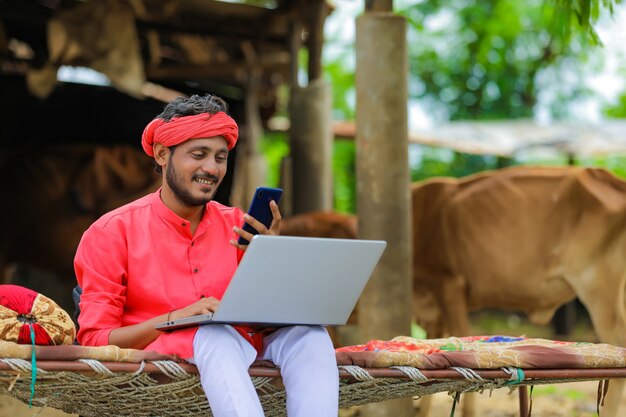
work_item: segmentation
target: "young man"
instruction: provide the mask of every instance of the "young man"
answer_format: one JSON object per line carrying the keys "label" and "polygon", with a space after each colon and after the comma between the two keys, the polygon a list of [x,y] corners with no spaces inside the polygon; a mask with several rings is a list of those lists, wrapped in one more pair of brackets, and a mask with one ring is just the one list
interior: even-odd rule
{"label": "young man", "polygon": [[263,416],[263,411],[247,370],[255,359],[270,360],[280,368],[287,395],[288,416],[336,416],[338,409],[338,375],[333,346],[325,329],[321,327],[297,326],[282,328],[264,336],[249,329],[215,324],[163,333],[154,329],[155,324],[215,310],[246,248],[236,242],[239,235],[249,240],[252,236],[240,228],[244,219],[261,234],[278,234],[281,217],[277,204],[271,201],[273,220],[269,229],[237,208],[227,207],[211,200],[226,172],[228,151],[234,147],[238,138],[238,126],[227,113],[227,104],[218,97],[208,95],[174,99],[144,130],[141,143],[146,153],[155,159],[157,172],[161,173],[163,181],[160,190],[104,215],[83,234],[75,259],[75,272],[83,293],[81,297],[78,340],[83,345],[114,345],[176,355],[198,365],[202,384],[214,416]]}

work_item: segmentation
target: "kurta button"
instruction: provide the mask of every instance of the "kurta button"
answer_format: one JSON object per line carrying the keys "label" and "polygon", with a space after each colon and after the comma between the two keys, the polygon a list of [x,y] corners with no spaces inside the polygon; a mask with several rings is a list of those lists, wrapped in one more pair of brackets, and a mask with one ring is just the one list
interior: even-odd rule
{"label": "kurta button", "polygon": [[198,269],[196,267],[193,271],[194,273],[198,273]]}
{"label": "kurta button", "polygon": [[193,247],[194,246],[194,242],[191,242],[191,246]]}
{"label": "kurta button", "polygon": [[186,225],[187,224],[183,222],[182,224],[181,222],[181,226],[185,227]]}

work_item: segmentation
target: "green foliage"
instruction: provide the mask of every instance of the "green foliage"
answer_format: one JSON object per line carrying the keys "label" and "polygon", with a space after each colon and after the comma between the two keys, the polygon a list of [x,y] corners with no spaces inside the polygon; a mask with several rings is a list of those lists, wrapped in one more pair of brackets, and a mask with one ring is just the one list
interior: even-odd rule
{"label": "green foliage", "polygon": [[[566,34],[574,24],[576,24],[586,31],[587,35],[592,42],[599,43],[599,40],[593,26],[598,21],[602,9],[608,9],[612,15],[616,5],[622,3],[622,0],[556,0],[557,10],[562,17],[563,21],[563,27]],[[575,19],[576,23],[571,22]]]}
{"label": "green foliage", "polygon": [[[353,141],[345,140],[335,140],[334,145],[332,166],[333,174],[333,179],[334,209],[339,212],[352,213],[356,213],[355,154],[355,145]],[[282,132],[266,132],[260,143],[260,150],[264,155],[268,164],[268,174],[266,180],[267,186],[279,186],[280,182],[280,172],[282,159],[289,154],[289,148],[287,135]]]}
{"label": "green foliage", "polygon": [[[599,42],[593,27],[603,8],[611,11],[620,0],[423,0],[414,2],[398,12],[406,17],[409,25],[409,96],[435,105],[444,105],[451,119],[508,119],[532,117],[543,82],[553,88],[560,85],[563,69],[582,79],[579,64],[588,58],[588,52]],[[462,177],[479,171],[517,164],[566,165],[566,158],[518,161],[501,159],[491,155],[471,155],[440,148],[414,145],[411,149],[411,180],[417,181],[436,176]],[[354,120],[355,79],[351,45],[344,45],[343,51],[324,61],[324,75],[332,84],[334,119]],[[335,210],[352,213],[356,212],[355,145],[353,141],[335,140],[333,156],[334,200]],[[261,145],[269,160],[270,184],[278,184],[280,159],[288,153],[288,143],[284,134],[270,134]],[[588,94],[580,82],[568,81],[575,86],[569,90],[556,88],[555,99],[550,111],[554,118],[565,118],[564,103]],[[626,156],[578,160],[581,165],[602,166],[626,178]],[[626,94],[619,104],[606,110],[606,114],[615,117],[626,117]],[[305,68],[308,57],[304,51],[299,55],[300,67]],[[341,42],[332,38],[326,40],[327,44]]]}
{"label": "green foliage", "polygon": [[538,396],[547,395],[553,395],[557,393],[557,387],[552,385],[547,385],[545,386],[536,386],[533,391],[535,391],[533,393]]}
{"label": "green foliage", "polygon": [[280,132],[266,132],[260,142],[260,150],[264,155],[268,165],[268,171],[266,180],[268,186],[278,187],[280,183],[280,169],[282,159],[289,154],[289,147],[286,133]]}
{"label": "green foliage", "polygon": [[[416,98],[428,98],[445,104],[452,119],[504,119],[531,117],[537,100],[537,77],[541,71],[573,56],[579,61],[585,59],[589,44],[586,28],[569,21],[574,12],[564,15],[562,7],[573,7],[568,3],[556,8],[555,3],[538,0],[519,1],[515,0],[432,0],[419,3],[398,12],[407,18],[409,29],[410,96]],[[570,94],[581,94],[576,89]]]}
{"label": "green foliage", "polygon": [[353,120],[355,117],[355,111],[354,104],[350,99],[356,97],[355,86],[355,73],[345,66],[345,62],[347,59],[347,52],[330,61],[324,63],[324,72],[331,84],[332,88],[332,106],[334,118],[338,120]]}
{"label": "green foliage", "polygon": [[609,117],[614,118],[626,118],[626,93],[623,93],[619,99],[617,104],[608,107],[604,109],[604,114]]}
{"label": "green foliage", "polygon": [[[418,145],[411,145],[410,158],[411,181],[419,181],[434,177],[462,177],[486,170],[491,170],[513,165],[565,166],[569,163],[566,155],[556,155],[552,157],[545,157],[520,160],[514,159],[501,158],[491,155],[478,155],[462,153],[443,148]],[[626,155],[608,155],[599,157],[579,158],[574,161],[574,165],[603,168],[622,178],[626,179]]]}
{"label": "green foliage", "polygon": [[411,145],[411,159],[410,168],[412,181],[418,181],[433,177],[445,176],[450,177],[461,177],[485,170],[495,169],[499,167],[499,159],[492,155],[476,155],[452,151],[448,149],[427,146],[415,145]]}
{"label": "green foliage", "polygon": [[347,213],[356,213],[356,177],[355,142],[348,140],[335,140],[333,152],[333,161],[332,165],[333,169],[334,207],[336,211]]}
{"label": "green foliage", "polygon": [[615,175],[624,179],[626,179],[626,155],[606,155],[608,156],[585,158],[579,158],[575,161],[576,165],[581,166],[595,167],[602,168],[606,169],[611,172]]}

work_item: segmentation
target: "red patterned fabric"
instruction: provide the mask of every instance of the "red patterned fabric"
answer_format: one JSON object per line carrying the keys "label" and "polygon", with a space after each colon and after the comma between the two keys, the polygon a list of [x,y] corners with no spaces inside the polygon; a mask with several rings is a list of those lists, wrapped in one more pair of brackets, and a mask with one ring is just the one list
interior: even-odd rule
{"label": "red patterned fabric", "polygon": [[419,339],[403,336],[397,337],[389,341],[381,340],[373,340],[363,345],[347,346],[336,349],[338,365],[355,365],[368,368],[381,368],[393,366],[410,366],[422,369],[445,369],[451,367],[459,367],[475,369],[497,369],[503,367],[515,367],[528,369],[567,368],[618,368],[626,367],[626,348],[598,343],[572,342],[533,338],[491,335],[487,336],[453,337],[441,339]]}
{"label": "red patterned fabric", "polygon": [[31,326],[35,336],[35,344],[42,345],[72,344],[75,336],[75,327],[69,315],[50,299],[30,289],[15,285],[0,285],[0,339],[15,342],[21,344],[32,344],[31,335]]}

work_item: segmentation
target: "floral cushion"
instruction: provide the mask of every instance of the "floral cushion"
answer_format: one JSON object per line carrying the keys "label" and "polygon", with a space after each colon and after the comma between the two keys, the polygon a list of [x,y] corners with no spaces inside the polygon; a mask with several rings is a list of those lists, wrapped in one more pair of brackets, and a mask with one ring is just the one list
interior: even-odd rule
{"label": "floral cushion", "polygon": [[52,300],[45,296],[27,288],[15,285],[0,285],[0,340],[15,342],[21,344],[32,344],[31,335],[31,328],[34,335],[34,344],[39,345],[66,345],[73,344],[76,334],[76,328],[70,316]]}

